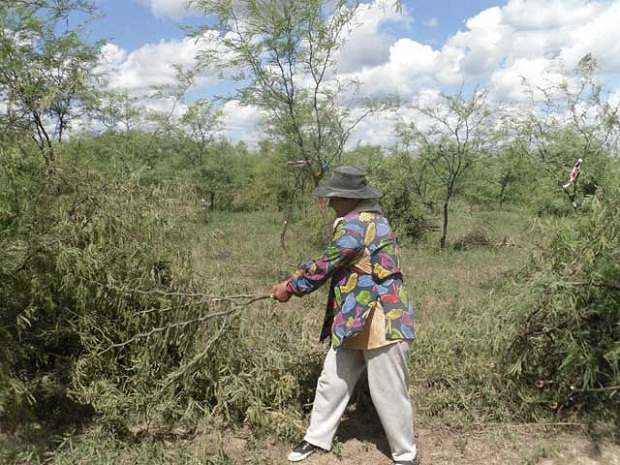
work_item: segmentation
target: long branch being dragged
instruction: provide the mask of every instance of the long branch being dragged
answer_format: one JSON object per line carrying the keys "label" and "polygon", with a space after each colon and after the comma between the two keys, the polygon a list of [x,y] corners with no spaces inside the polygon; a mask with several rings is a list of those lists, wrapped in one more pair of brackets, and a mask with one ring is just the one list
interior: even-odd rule
{"label": "long branch being dragged", "polygon": [[214,318],[229,316],[255,302],[272,298],[269,294],[254,295],[242,294],[225,296],[204,294],[200,293],[168,292],[157,290],[124,289],[95,281],[86,281],[90,284],[94,284],[126,295],[159,295],[163,296],[190,299],[190,301],[162,308],[153,307],[135,312],[136,317],[151,313],[159,313],[199,306],[218,305],[224,303],[230,308],[222,310],[213,311],[191,319],[173,322],[138,333],[125,341],[111,344],[104,349],[92,354],[88,359],[101,356],[111,350],[124,347],[141,339],[147,339],[156,334],[173,329],[183,328],[189,325],[201,323]]}
{"label": "long branch being dragged", "polygon": [[121,293],[128,295],[138,294],[141,295],[158,295],[172,297],[200,298],[212,301],[213,302],[226,301],[241,305],[247,305],[259,300],[262,300],[270,297],[270,295],[238,294],[239,295],[222,296],[210,294],[183,292],[169,292],[156,289],[146,291],[138,289],[126,289],[92,280],[84,280],[85,283],[92,284]]}

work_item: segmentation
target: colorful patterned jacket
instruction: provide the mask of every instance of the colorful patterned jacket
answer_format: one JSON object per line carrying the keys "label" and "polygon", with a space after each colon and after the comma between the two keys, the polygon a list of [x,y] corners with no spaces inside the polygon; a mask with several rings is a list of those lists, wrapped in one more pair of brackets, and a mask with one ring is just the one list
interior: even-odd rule
{"label": "colorful patterned jacket", "polygon": [[331,278],[331,283],[325,318],[321,335],[321,341],[330,336],[333,347],[339,348],[345,339],[360,331],[363,327],[371,308],[379,303],[385,312],[386,340],[414,339],[413,310],[402,283],[402,273],[399,267],[398,248],[395,236],[387,219],[382,215],[376,201],[365,201],[344,217],[338,219],[335,225],[333,238],[321,257],[303,264],[287,282],[287,291],[297,296],[302,296],[315,290]]}

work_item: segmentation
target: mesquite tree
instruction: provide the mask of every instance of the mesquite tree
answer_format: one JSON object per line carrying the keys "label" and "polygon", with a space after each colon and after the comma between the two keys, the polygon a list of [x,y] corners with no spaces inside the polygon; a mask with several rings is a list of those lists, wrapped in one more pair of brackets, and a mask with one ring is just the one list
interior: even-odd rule
{"label": "mesquite tree", "polygon": [[33,2],[14,0],[4,0],[0,6],[0,95],[7,104],[6,116],[1,119],[2,133],[24,133],[34,140],[49,167],[53,166],[56,156],[54,142],[61,142],[64,133],[74,119],[82,114],[91,96],[92,69],[97,57],[98,46],[86,44],[80,37],[85,23],[79,23],[80,19],[89,20],[94,11],[92,3],[88,0],[44,0]]}
{"label": "mesquite tree", "polygon": [[132,95],[129,90],[123,89],[116,91],[107,88],[99,94],[99,104],[94,108],[93,115],[94,119],[108,130],[123,132],[138,129],[143,122],[143,116],[147,111],[145,107],[140,101],[140,97],[136,95]]}
{"label": "mesquite tree", "polygon": [[620,303],[620,228],[617,219],[620,212],[620,192],[617,179],[603,187],[568,218],[547,218],[535,224],[532,236],[535,245],[525,266],[510,284],[513,290],[499,304],[501,320],[498,324],[504,341],[496,347],[501,358],[500,368],[504,373],[510,395],[522,402],[521,415],[532,415],[541,406],[564,412],[594,413],[615,421],[617,433],[620,422],[620,327],[618,323]]}
{"label": "mesquite tree", "polygon": [[[360,1],[339,0],[335,1],[315,0],[296,1],[282,0],[244,0],[240,1],[194,0],[189,4],[214,20],[192,31],[203,43],[199,59],[203,66],[216,66],[241,85],[232,97],[245,105],[251,105],[260,109],[265,117],[266,129],[280,145],[288,161],[300,162],[294,174],[296,184],[290,190],[286,225],[291,217],[296,191],[303,189],[307,180],[316,187],[331,163],[339,160],[352,130],[367,116],[382,105],[365,99],[354,109],[353,101],[359,97],[357,83],[351,80],[344,82],[337,77],[336,53],[341,47],[349,29],[354,23]],[[281,235],[282,244],[287,226]]]}
{"label": "mesquite tree", "polygon": [[494,141],[493,133],[490,129],[492,114],[486,102],[486,92],[474,91],[470,97],[465,96],[462,89],[457,95],[440,94],[440,102],[432,106],[413,106],[417,119],[398,125],[397,132],[402,141],[406,141],[412,156],[420,156],[425,166],[429,166],[443,190],[443,203],[442,207],[443,223],[440,244],[442,249],[446,247],[449,221],[449,204],[465,175],[480,158],[488,153]]}
{"label": "mesquite tree", "polygon": [[524,115],[515,114],[511,123],[516,130],[513,147],[536,165],[539,172],[537,177],[546,176],[548,182],[539,184],[544,188],[538,197],[546,194],[555,196],[562,195],[560,187],[567,180],[570,169],[578,158],[582,158],[584,165],[580,179],[580,189],[591,195],[602,184],[609,173],[607,153],[617,151],[620,138],[620,102],[610,96],[610,94],[596,78],[597,60],[592,54],[586,54],[578,63],[573,71],[564,73],[558,82],[534,89],[526,82],[526,90],[529,96],[529,109]]}
{"label": "mesquite tree", "polygon": [[265,113],[267,130],[287,148],[289,160],[302,160],[307,163],[306,172],[317,186],[324,173],[327,165],[339,159],[350,133],[360,121],[377,107],[366,101],[353,112],[350,100],[355,97],[356,82],[343,82],[336,77],[337,67],[335,55],[342,45],[348,28],[353,25],[359,1],[336,1],[312,0],[295,2],[280,0],[247,0],[236,2],[225,2],[210,0],[193,0],[192,5],[208,15],[215,15],[215,21],[194,31],[205,42],[200,57],[202,65],[217,63],[231,77],[242,84],[234,96],[244,104],[256,106]]}
{"label": "mesquite tree", "polygon": [[190,156],[189,162],[193,164],[201,164],[207,152],[208,147],[216,141],[217,135],[221,129],[222,125],[221,121],[222,111],[214,108],[213,102],[203,99],[201,99],[189,105],[187,110],[181,118],[181,124],[182,130],[197,144],[197,154]]}

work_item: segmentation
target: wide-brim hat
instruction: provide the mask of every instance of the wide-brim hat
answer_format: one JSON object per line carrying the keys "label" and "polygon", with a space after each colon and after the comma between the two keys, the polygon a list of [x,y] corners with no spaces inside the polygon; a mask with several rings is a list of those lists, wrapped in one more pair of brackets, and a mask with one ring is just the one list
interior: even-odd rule
{"label": "wide-brim hat", "polygon": [[340,198],[357,199],[375,199],[381,197],[383,193],[380,189],[372,187],[368,185],[365,173],[362,169],[354,166],[343,166],[335,169],[326,185],[319,186],[314,189],[314,195],[321,197],[332,198],[336,197]]}

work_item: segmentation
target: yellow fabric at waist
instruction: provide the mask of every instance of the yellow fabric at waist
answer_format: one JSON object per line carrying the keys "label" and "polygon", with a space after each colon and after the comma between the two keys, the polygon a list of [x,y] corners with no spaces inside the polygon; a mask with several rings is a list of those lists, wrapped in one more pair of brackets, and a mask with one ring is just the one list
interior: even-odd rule
{"label": "yellow fabric at waist", "polygon": [[365,350],[370,349],[374,349],[398,342],[398,340],[390,340],[386,339],[385,315],[381,305],[378,301],[370,310],[364,326],[360,332],[356,333],[352,336],[345,339],[342,346],[347,349]]}

